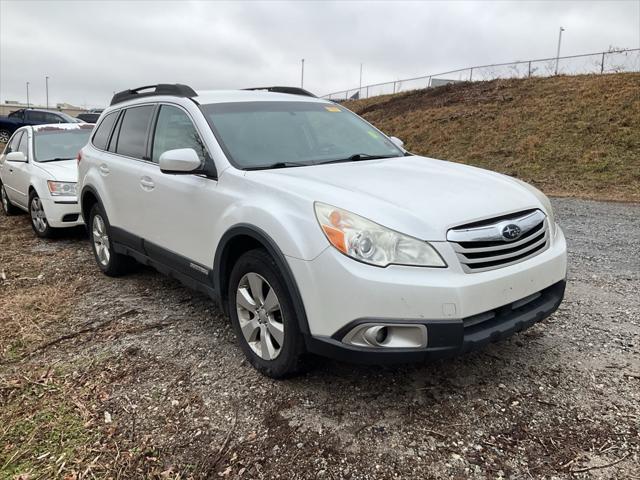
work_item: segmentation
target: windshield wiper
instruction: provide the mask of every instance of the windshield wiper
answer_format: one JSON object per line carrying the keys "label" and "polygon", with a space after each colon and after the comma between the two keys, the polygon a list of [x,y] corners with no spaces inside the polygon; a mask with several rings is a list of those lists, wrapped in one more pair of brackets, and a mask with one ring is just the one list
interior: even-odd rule
{"label": "windshield wiper", "polygon": [[339,159],[330,160],[328,161],[320,162],[317,164],[325,164],[345,162],[349,162],[367,160],[371,160],[389,158],[395,158],[395,155],[375,155],[363,153],[358,153],[350,156],[350,157]]}
{"label": "windshield wiper", "polygon": [[309,165],[304,163],[288,162],[276,162],[271,164],[267,165],[252,167],[248,167],[244,169],[248,171],[259,170],[275,169],[284,168],[297,167]]}
{"label": "windshield wiper", "polygon": [[74,157],[65,158],[59,157],[55,157],[57,158],[53,158],[44,160],[37,160],[41,163],[56,161],[74,160]]}

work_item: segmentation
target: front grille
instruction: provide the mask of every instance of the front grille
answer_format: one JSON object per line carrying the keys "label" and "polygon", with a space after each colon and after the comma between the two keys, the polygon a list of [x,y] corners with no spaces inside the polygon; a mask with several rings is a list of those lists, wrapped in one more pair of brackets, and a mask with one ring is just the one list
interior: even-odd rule
{"label": "front grille", "polygon": [[[472,273],[495,269],[521,262],[542,252],[549,246],[549,231],[547,219],[543,212],[538,209],[523,211],[453,228],[447,233],[447,238],[451,243],[465,272]],[[512,239],[507,238],[507,234],[514,235],[513,230],[519,230],[519,234]]]}

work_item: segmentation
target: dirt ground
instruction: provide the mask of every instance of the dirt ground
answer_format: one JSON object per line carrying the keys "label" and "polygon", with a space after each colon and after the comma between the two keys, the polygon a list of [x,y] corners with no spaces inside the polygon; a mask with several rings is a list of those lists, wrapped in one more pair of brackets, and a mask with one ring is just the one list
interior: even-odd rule
{"label": "dirt ground", "polygon": [[147,268],[120,279],[107,278],[98,271],[82,229],[53,240],[36,240],[26,215],[0,218],[0,478],[127,478],[391,479],[396,478],[640,478],[640,205],[555,199],[556,214],[569,240],[570,262],[566,300],[552,317],[518,336],[462,358],[428,364],[396,367],[362,367],[314,358],[306,375],[279,382],[261,376],[245,362],[227,320],[208,299]]}

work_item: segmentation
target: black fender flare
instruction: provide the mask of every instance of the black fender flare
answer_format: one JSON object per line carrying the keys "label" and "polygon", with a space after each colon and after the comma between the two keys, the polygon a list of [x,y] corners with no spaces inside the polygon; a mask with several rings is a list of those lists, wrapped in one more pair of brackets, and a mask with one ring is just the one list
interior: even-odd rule
{"label": "black fender flare", "polygon": [[310,335],[310,332],[305,308],[294,276],[286,260],[284,255],[276,243],[268,234],[261,229],[253,225],[242,223],[229,228],[221,238],[218,244],[214,258],[213,273],[213,277],[223,311],[226,311],[226,305],[223,305],[226,294],[226,281],[223,277],[223,273],[227,270],[227,267],[225,255],[228,247],[234,239],[239,236],[248,236],[262,245],[273,258],[281,272],[292,298],[301,333],[306,336]]}
{"label": "black fender flare", "polygon": [[85,224],[88,230],[88,219],[84,219],[84,213],[83,198],[87,192],[91,193],[96,199],[101,208],[105,211],[100,197],[96,190],[90,185],[85,185],[82,189],[81,193],[78,197],[78,201],[80,208],[81,212],[80,212]]}

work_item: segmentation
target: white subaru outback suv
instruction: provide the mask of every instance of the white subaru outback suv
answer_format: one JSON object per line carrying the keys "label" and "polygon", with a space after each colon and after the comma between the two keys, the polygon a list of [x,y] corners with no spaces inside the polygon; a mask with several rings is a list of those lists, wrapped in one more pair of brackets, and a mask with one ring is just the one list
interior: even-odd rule
{"label": "white subaru outback suv", "polygon": [[185,85],[158,85],[118,93],[101,116],[92,137],[79,156],[79,185],[81,208],[97,263],[104,273],[115,276],[127,272],[132,259],[151,266],[218,300],[230,318],[241,346],[252,365],[268,376],[281,377],[297,371],[306,352],[350,361],[372,363],[411,362],[463,353],[523,330],[553,313],[565,295],[566,243],[547,198],[535,188],[509,177],[477,168],[413,155],[404,150],[400,141],[387,136],[344,107],[291,87],[197,93]]}

